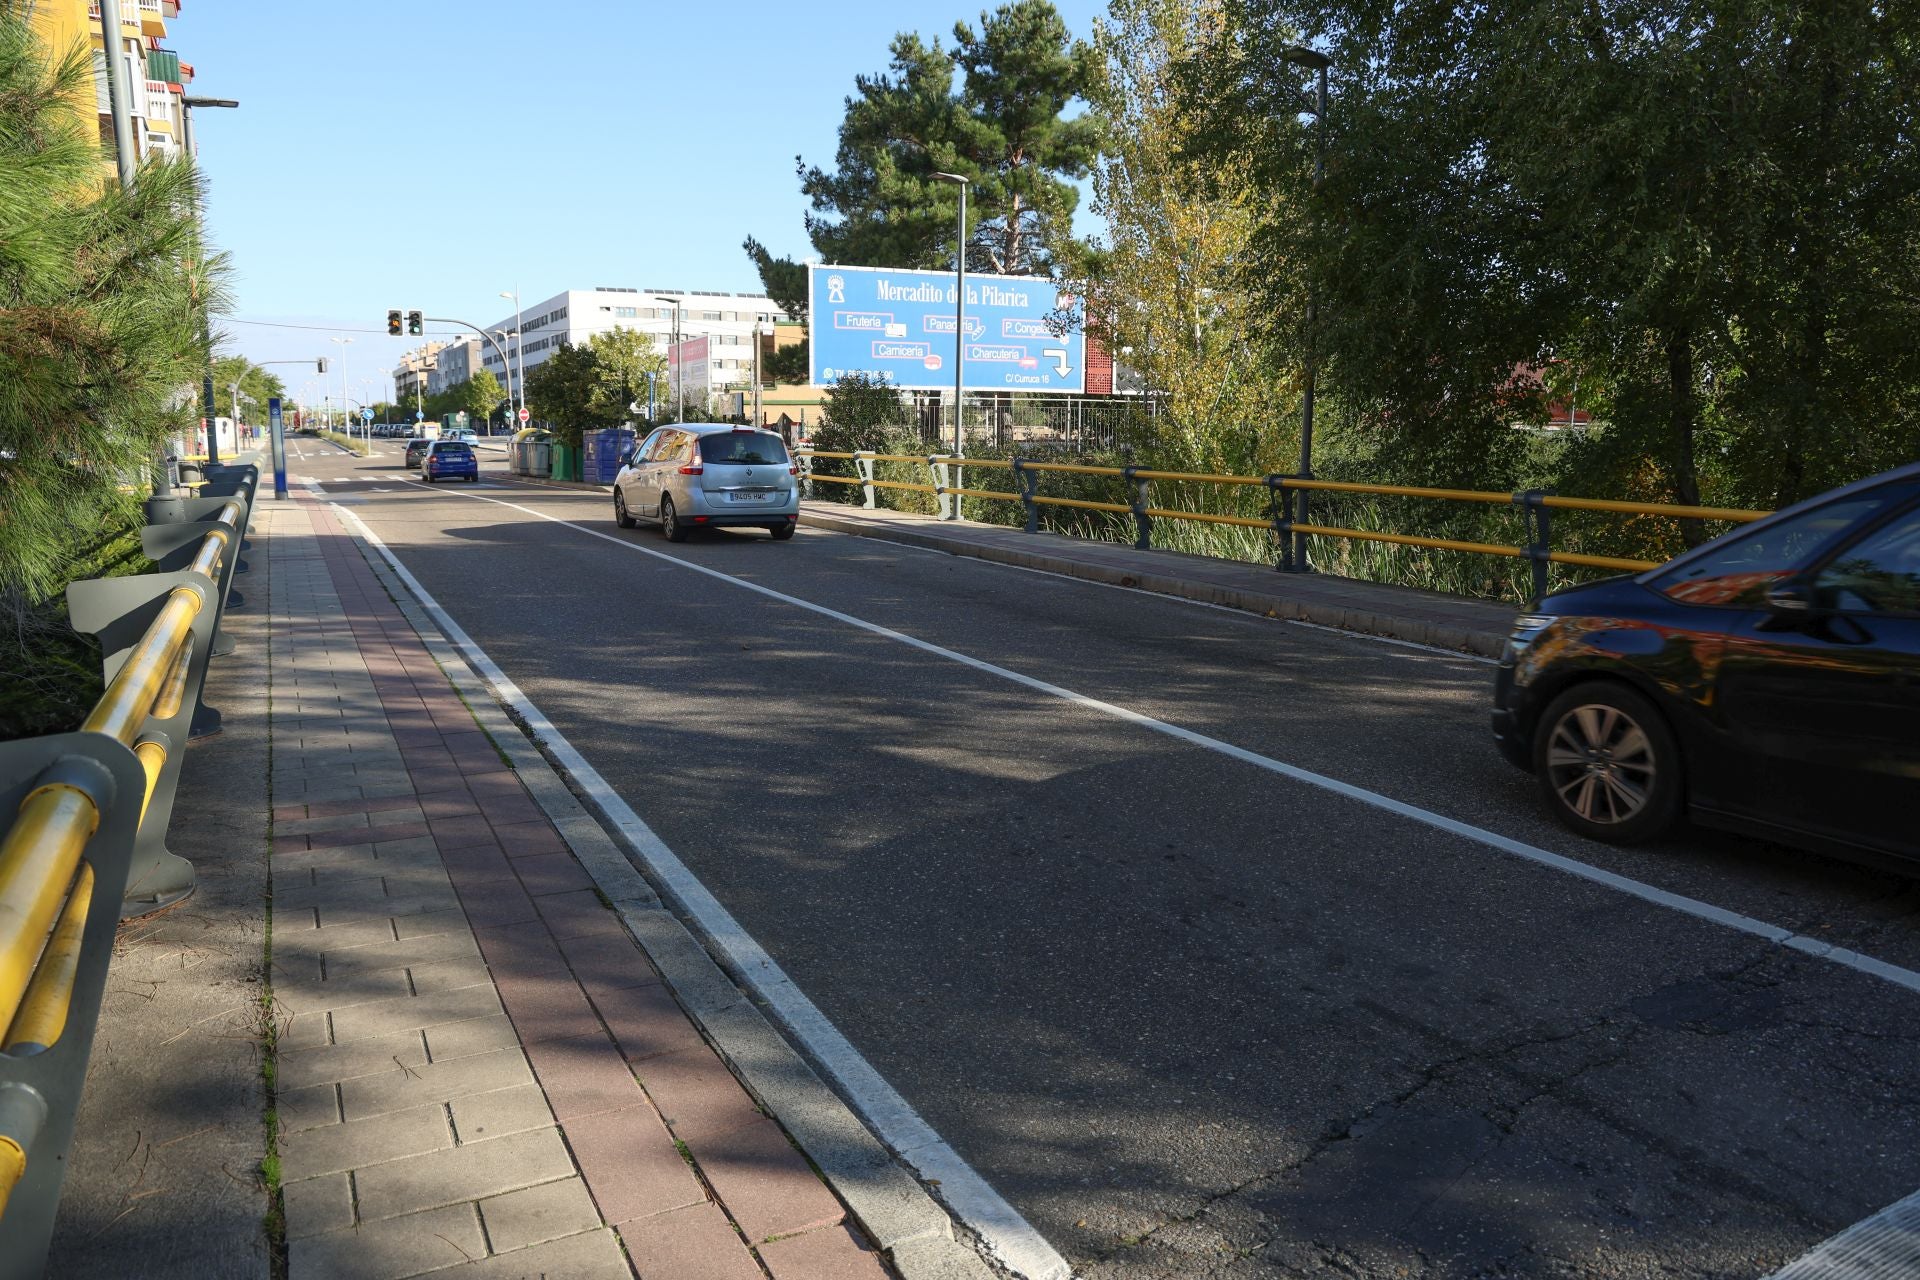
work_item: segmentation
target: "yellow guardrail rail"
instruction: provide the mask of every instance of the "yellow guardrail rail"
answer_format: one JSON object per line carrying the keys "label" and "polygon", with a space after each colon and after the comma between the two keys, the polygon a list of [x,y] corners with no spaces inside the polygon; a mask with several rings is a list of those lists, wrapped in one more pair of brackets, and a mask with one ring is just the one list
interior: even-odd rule
{"label": "yellow guardrail rail", "polygon": [[[85,785],[56,778],[28,789],[0,842],[0,1047],[10,1054],[33,1053],[54,1046],[67,1027],[95,876],[82,855],[107,815]],[[104,734],[134,751],[145,778],[139,809],[143,818],[166,759],[166,743],[140,734],[149,717],[170,718],[180,714],[186,696],[194,620],[213,596],[184,583],[171,590],[83,723],[82,731]],[[220,507],[185,570],[220,591],[222,559],[238,546],[246,508],[235,500]],[[30,1145],[13,1134],[0,1133],[0,1216],[27,1168]]]}
{"label": "yellow guardrail rail", "polygon": [[[1305,560],[1304,538],[1311,536],[1417,547],[1533,561],[1536,591],[1545,593],[1547,565],[1554,564],[1632,572],[1657,567],[1657,561],[1553,550],[1548,544],[1548,512],[1561,510],[1728,523],[1748,523],[1771,513],[1757,510],[1573,497],[1534,491],[1520,493],[1336,481],[1287,476],[1250,476],[936,454],[918,455],[796,450],[810,481],[866,488],[870,508],[874,489],[891,489],[933,493],[941,499],[943,515],[958,509],[948,501],[962,497],[1023,503],[1028,511],[1028,531],[1035,530],[1035,508],[1050,507],[1134,515],[1138,528],[1137,546],[1148,547],[1152,519],[1273,530],[1281,539],[1284,568]],[[1526,515],[1530,537],[1526,545],[1507,545],[1315,524],[1306,519],[1305,494],[1316,492],[1408,498],[1520,508]],[[972,489],[947,481],[964,468],[1008,468],[1018,476],[1061,474],[1113,478],[1138,487],[1138,502],[1112,502],[1041,495],[1029,479],[1024,492]],[[1185,510],[1147,504],[1146,488],[1152,482],[1264,488],[1273,495],[1273,512],[1265,518]],[[873,463],[922,463],[935,471],[932,485],[874,477]],[[854,462],[861,473],[853,477],[814,474],[813,458]]]}

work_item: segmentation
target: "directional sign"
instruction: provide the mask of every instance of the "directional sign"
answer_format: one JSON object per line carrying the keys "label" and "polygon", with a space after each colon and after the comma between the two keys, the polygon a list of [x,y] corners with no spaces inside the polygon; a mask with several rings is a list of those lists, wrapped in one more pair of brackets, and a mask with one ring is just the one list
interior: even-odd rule
{"label": "directional sign", "polygon": [[[938,390],[954,386],[955,322],[954,273],[814,265],[809,272],[811,384],[829,387],[847,373],[864,373],[903,389]],[[1085,333],[1080,321],[1080,302],[1041,278],[968,274],[963,314],[964,382],[966,389],[1080,393],[1085,387]]]}
{"label": "directional sign", "polygon": [[370,409],[363,408],[361,415],[364,422],[371,422],[375,416],[373,411]]}

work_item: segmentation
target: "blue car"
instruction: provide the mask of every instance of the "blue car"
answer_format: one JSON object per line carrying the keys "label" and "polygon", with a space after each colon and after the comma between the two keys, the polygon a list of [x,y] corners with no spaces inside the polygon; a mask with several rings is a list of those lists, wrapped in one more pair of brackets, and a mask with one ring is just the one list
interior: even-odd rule
{"label": "blue car", "polygon": [[475,483],[480,478],[477,457],[471,445],[464,440],[434,440],[421,458],[421,473],[423,480],[431,484],[443,479],[462,478]]}

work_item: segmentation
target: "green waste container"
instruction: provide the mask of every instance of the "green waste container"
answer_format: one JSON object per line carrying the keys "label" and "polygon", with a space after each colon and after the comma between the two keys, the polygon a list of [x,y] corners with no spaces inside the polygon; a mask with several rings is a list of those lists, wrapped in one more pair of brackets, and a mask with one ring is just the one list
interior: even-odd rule
{"label": "green waste container", "polygon": [[579,476],[579,449],[554,441],[551,447],[551,478],[558,480],[576,480]]}

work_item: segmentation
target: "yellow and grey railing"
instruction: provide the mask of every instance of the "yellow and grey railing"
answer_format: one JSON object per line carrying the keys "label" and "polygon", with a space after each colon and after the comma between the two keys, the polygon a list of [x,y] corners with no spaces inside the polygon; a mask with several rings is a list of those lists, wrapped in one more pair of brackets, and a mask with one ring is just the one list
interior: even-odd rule
{"label": "yellow and grey railing", "polygon": [[141,538],[160,572],[70,584],[68,610],[76,628],[100,636],[107,676],[104,692],[76,732],[0,742],[0,907],[0,1280],[41,1274],[117,927],[123,915],[167,905],[192,889],[191,867],[164,850],[183,750],[208,710],[200,703],[208,659],[219,649],[218,623],[229,599],[259,473],[250,467],[224,469],[208,486],[223,491],[197,499],[155,499]]}
{"label": "yellow and grey railing", "polygon": [[[1149,548],[1155,520],[1181,521],[1268,530],[1275,534],[1282,569],[1306,569],[1305,539],[1322,537],[1408,546],[1530,561],[1535,595],[1546,592],[1550,564],[1632,572],[1655,567],[1656,561],[1552,549],[1550,538],[1553,511],[1581,511],[1693,521],[1745,523],[1770,514],[1764,511],[1560,496],[1543,491],[1500,492],[1332,481],[1289,475],[1250,476],[1184,472],[1019,459],[964,458],[941,454],[915,455],[803,450],[796,452],[808,483],[861,487],[866,508],[876,507],[875,490],[888,489],[922,492],[936,497],[943,518],[958,515],[958,498],[1018,502],[1025,508],[1027,532],[1038,532],[1039,511],[1048,507],[1131,516],[1135,526],[1135,546]],[[1525,517],[1526,541],[1518,544],[1488,543],[1314,523],[1308,519],[1307,497],[1315,492],[1419,499],[1516,508]],[[1191,511],[1153,503],[1154,484],[1200,485],[1263,489],[1268,494],[1266,515],[1256,516]],[[1129,501],[1109,502],[1041,494],[1040,479],[1049,474],[1111,477],[1128,486]],[[929,484],[875,478],[875,463],[917,463],[930,468]],[[1019,490],[967,487],[963,472],[968,468],[1009,471]],[[813,468],[814,459],[845,460],[854,464],[855,476],[820,475]]]}

